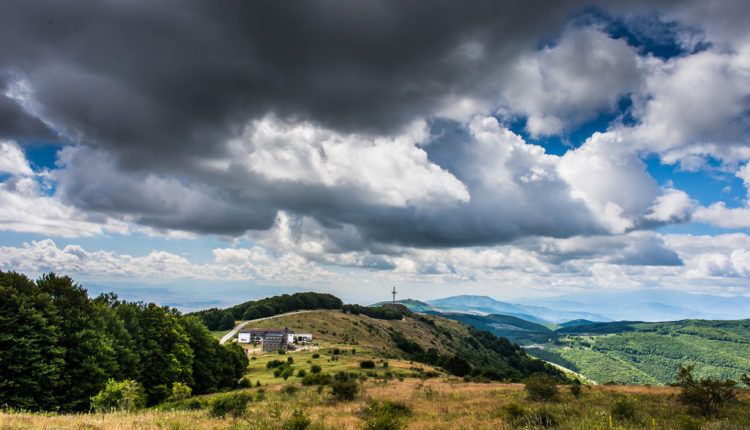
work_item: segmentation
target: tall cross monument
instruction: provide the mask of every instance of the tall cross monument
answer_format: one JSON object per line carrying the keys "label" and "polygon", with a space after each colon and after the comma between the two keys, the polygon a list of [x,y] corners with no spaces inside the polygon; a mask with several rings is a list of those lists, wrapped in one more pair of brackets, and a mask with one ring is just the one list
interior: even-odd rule
{"label": "tall cross monument", "polygon": [[394,286],[392,291],[391,293],[393,296],[393,302],[395,305],[395,297],[397,292],[395,286]]}

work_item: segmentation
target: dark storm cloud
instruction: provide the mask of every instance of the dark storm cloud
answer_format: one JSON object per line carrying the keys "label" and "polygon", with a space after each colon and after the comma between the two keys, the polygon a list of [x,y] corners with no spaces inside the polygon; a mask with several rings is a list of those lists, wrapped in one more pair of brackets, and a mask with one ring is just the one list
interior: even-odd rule
{"label": "dark storm cloud", "polygon": [[[357,188],[347,184],[326,185],[272,180],[231,164],[222,175],[204,167],[206,162],[225,160],[231,155],[226,141],[241,135],[251,121],[271,115],[288,123],[306,121],[344,135],[385,136],[398,134],[417,119],[432,117],[450,97],[482,99],[495,92],[509,63],[517,56],[559,33],[569,15],[580,12],[587,1],[403,1],[209,2],[181,1],[6,1],[0,14],[0,75],[6,88],[23,81],[28,84],[26,111],[42,119],[80,147],[62,157],[66,167],[58,173],[60,197],[79,208],[129,219],[141,224],[199,232],[238,235],[249,229],[271,228],[277,209],[310,216],[331,232],[353,224],[361,236],[355,241],[340,237],[343,248],[367,247],[370,241],[420,246],[457,246],[498,243],[526,235],[568,236],[603,232],[581,201],[570,201],[568,187],[556,178],[539,185],[529,183],[510,190],[494,188],[471,176],[473,159],[460,151],[428,149],[431,159],[461,180],[471,190],[471,200],[447,209],[423,210],[374,204]],[[0,99],[0,127],[7,123],[8,136],[27,126],[27,137],[35,136],[40,123]],[[510,160],[518,169],[534,166],[529,160]],[[461,144],[460,135],[441,145]]]}
{"label": "dark storm cloud", "polygon": [[52,141],[57,140],[56,136],[48,129],[42,121],[24,112],[17,102],[3,95],[0,95],[0,139],[28,140],[30,139],[35,140]]}
{"label": "dark storm cloud", "polygon": [[[202,2],[181,0],[152,2],[99,2],[93,1],[5,2],[0,17],[0,34],[4,47],[0,54],[0,67],[30,81],[43,116],[88,143],[104,146],[117,152],[125,163],[140,167],[165,163],[189,163],[191,156],[210,156],[222,150],[223,139],[237,132],[249,119],[272,111],[283,117],[309,119],[333,129],[387,134],[429,112],[445,95],[477,92],[487,81],[499,62],[536,43],[539,35],[557,27],[578,2],[516,1],[440,2],[385,1],[373,2]],[[486,58],[470,64],[450,57],[457,48],[473,39],[485,44]]]}

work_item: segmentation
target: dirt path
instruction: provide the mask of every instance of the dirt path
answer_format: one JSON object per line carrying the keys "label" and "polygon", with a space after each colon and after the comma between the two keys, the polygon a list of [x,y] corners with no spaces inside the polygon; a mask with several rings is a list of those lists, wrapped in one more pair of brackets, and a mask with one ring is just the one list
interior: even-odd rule
{"label": "dirt path", "polygon": [[302,313],[311,312],[315,310],[302,310],[298,311],[290,312],[267,317],[251,320],[242,322],[239,324],[231,331],[222,337],[219,344],[223,344],[230,340],[237,332],[243,328],[248,324],[252,322],[260,321],[274,318],[284,316]]}

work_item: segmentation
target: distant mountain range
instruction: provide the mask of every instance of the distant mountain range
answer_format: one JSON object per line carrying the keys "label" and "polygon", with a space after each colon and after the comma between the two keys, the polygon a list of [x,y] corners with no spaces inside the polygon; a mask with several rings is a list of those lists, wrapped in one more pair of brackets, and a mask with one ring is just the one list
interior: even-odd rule
{"label": "distant mountain range", "polygon": [[[646,289],[630,292],[595,292],[579,293],[547,298],[530,298],[515,300],[520,306],[531,305],[584,313],[589,312],[605,316],[605,320],[670,321],[689,319],[730,320],[750,318],[750,298],[742,296],[731,296],[727,297],[702,294],[693,294],[668,290],[653,290]],[[585,319],[601,321],[593,318],[581,317]]]}
{"label": "distant mountain range", "polygon": [[726,297],[709,295],[702,295],[660,290],[642,290],[634,292],[615,293],[609,292],[568,294],[563,296],[528,299],[518,299],[513,303],[499,301],[486,296],[462,295],[423,302],[415,300],[398,301],[416,312],[450,312],[479,315],[498,314],[512,316],[537,323],[561,325],[570,321],[581,320],[600,322],[625,320],[634,321],[673,321],[687,319],[702,319],[713,320],[742,319],[750,317],[750,298],[741,296]]}
{"label": "distant mountain range", "polygon": [[426,302],[438,310],[445,312],[457,312],[483,315],[494,314],[508,315],[539,323],[557,323],[579,319],[585,319],[595,321],[609,321],[613,319],[595,312],[563,309],[558,306],[551,307],[534,305],[521,305],[498,301],[486,296],[460,295]]}

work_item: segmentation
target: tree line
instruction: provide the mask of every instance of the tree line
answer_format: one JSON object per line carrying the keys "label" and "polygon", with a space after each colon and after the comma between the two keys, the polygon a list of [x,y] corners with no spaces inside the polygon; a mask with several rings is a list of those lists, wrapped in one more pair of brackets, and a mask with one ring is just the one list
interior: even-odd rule
{"label": "tree line", "polygon": [[288,312],[300,310],[325,309],[341,309],[343,304],[340,299],[330,294],[309,292],[291,294],[285,294],[254,301],[250,301],[225,309],[213,308],[189,314],[195,316],[201,320],[210,331],[233,329],[236,320],[252,320],[276,315]]}
{"label": "tree line", "polygon": [[403,315],[402,313],[395,310],[389,309],[383,306],[376,306],[372,307],[368,306],[363,306],[355,304],[342,305],[343,312],[355,315],[362,314],[375,319],[392,320],[401,320]]}
{"label": "tree line", "polygon": [[61,277],[50,273],[33,282],[21,274],[0,271],[0,405],[27,410],[85,411],[89,409],[91,398],[101,391],[109,380],[136,381],[144,388],[148,406],[160,403],[169,397],[175,384],[187,385],[196,394],[207,393],[235,385],[247,367],[248,361],[243,349],[235,344],[221,346],[197,317],[183,315],[174,308],[139,302],[135,303],[119,300],[113,292],[91,299],[86,290],[67,276]]}

